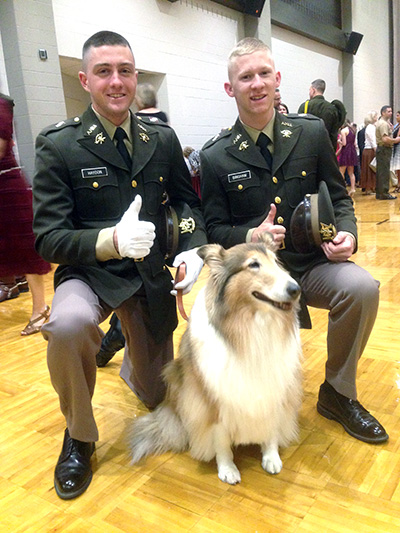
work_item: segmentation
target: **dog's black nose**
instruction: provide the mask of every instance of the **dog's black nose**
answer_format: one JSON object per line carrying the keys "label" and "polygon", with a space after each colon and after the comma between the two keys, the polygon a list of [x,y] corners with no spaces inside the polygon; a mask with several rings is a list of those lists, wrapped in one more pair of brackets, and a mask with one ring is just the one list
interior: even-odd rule
{"label": "dog's black nose", "polygon": [[290,281],[287,287],[287,292],[292,299],[295,299],[299,294],[301,289],[298,283],[294,281]]}

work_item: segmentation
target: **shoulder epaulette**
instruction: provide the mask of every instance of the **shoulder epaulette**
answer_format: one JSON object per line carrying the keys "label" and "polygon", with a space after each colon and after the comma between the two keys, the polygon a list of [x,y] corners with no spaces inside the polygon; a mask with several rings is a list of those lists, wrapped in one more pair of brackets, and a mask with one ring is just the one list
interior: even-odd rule
{"label": "shoulder epaulette", "polygon": [[58,123],[50,125],[43,129],[41,133],[46,134],[63,129],[66,127],[73,126],[77,126],[81,124],[81,118],[77,116],[77,117],[72,118],[60,121]]}
{"label": "shoulder epaulette", "polygon": [[208,141],[203,145],[202,149],[204,149],[212,145],[223,138],[227,137],[227,136],[231,135],[232,131],[232,126],[226,128],[224,128],[216,135]]}

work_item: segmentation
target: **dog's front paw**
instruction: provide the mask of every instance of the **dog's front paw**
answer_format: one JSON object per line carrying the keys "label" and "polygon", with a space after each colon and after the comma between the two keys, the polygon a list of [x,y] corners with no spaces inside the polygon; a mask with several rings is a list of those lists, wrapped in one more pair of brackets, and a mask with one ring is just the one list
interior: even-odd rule
{"label": "dog's front paw", "polygon": [[277,474],[281,471],[282,467],[282,462],[279,455],[278,451],[274,450],[270,450],[262,456],[262,466],[264,470],[271,474]]}
{"label": "dog's front paw", "polygon": [[221,481],[234,485],[241,482],[241,478],[240,473],[234,463],[230,465],[218,465],[218,476]]}

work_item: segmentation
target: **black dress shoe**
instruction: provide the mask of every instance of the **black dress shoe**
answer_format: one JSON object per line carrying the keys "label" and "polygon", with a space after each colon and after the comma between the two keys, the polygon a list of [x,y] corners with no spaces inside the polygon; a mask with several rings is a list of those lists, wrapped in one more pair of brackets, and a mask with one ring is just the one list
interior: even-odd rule
{"label": "black dress shoe", "polygon": [[108,331],[104,337],[103,336],[101,347],[99,352],[96,356],[96,363],[98,367],[102,367],[106,366],[109,361],[114,357],[115,353],[121,349],[125,346],[125,339],[123,335],[120,322],[116,314],[114,312],[110,320],[110,327]]}
{"label": "black dress shoe", "polygon": [[376,195],[376,199],[379,200],[393,200],[397,199],[397,197],[390,194],[385,194],[387,193],[380,195]]}
{"label": "black dress shoe", "polygon": [[329,419],[334,420],[341,424],[346,431],[352,436],[362,441],[373,444],[384,443],[389,437],[382,425],[356,400],[350,399],[340,394],[326,381],[320,386],[319,397],[317,404],[317,411],[323,416]]}
{"label": "black dress shoe", "polygon": [[16,283],[5,283],[1,281],[0,282],[0,302],[18,297],[20,293],[18,286]]}
{"label": "black dress shoe", "polygon": [[88,487],[92,478],[92,471],[90,462],[90,458],[94,451],[95,446],[93,442],[84,442],[71,438],[67,427],[65,433],[63,447],[55,469],[55,474],[54,483],[56,492],[59,497],[66,500],[75,498],[84,492]]}

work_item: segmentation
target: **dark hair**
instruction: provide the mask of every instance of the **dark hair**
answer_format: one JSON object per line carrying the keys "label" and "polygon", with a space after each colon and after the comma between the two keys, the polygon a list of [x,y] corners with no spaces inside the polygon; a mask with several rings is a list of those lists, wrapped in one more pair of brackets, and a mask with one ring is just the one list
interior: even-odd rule
{"label": "dark hair", "polygon": [[133,54],[131,47],[128,41],[121,35],[117,33],[110,31],[99,31],[86,40],[83,46],[82,53],[82,58],[84,67],[87,54],[90,48],[95,47],[95,48],[103,46],[124,46],[129,48]]}
{"label": "dark hair", "polygon": [[320,79],[315,79],[311,84],[311,86],[319,92],[324,93],[326,88],[326,84],[324,80]]}
{"label": "dark hair", "polygon": [[380,111],[381,115],[389,108],[391,109],[391,106],[389,105],[386,105],[382,106],[382,107]]}

